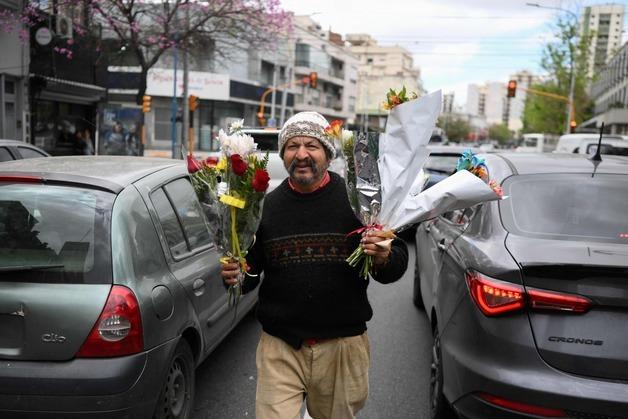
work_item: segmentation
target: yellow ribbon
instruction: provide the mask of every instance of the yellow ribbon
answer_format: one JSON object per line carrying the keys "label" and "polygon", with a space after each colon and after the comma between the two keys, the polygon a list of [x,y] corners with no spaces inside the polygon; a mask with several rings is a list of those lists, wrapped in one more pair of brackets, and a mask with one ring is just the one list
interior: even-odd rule
{"label": "yellow ribbon", "polygon": [[237,198],[229,195],[223,195],[219,198],[221,202],[232,207],[232,210],[235,206],[235,208],[244,209],[246,202],[244,199]]}

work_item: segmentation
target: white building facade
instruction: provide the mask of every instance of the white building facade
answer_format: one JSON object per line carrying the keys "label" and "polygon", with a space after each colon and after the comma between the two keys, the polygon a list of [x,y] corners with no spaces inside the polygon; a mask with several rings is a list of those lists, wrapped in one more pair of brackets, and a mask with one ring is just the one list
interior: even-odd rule
{"label": "white building facade", "polygon": [[[19,140],[30,142],[30,128],[27,90],[30,52],[28,40],[20,40],[19,36],[20,24],[16,22],[16,27],[11,31],[0,30],[0,138]],[[22,8],[22,2],[17,0],[0,0],[0,10],[7,10],[11,12],[16,12]]]}
{"label": "white building facade", "polygon": [[[341,120],[348,124],[355,124],[356,108],[358,97],[358,60],[345,45],[341,35],[330,31],[322,30],[321,26],[309,16],[295,16],[295,30],[293,35],[295,44],[294,61],[294,86],[295,100],[294,111],[315,111],[320,113],[330,120],[335,119]],[[309,78],[315,72],[317,80],[315,87],[309,83]]]}
{"label": "white building facade", "polygon": [[420,69],[415,67],[412,54],[404,48],[396,45],[392,46],[381,46],[368,34],[347,34],[347,40],[351,45],[349,50],[359,58],[359,87],[357,112],[365,128],[382,128],[387,113],[380,104],[386,100],[386,93],[391,89],[399,90],[405,85],[407,92],[414,92],[421,96],[424,92]]}
{"label": "white building facade", "polygon": [[580,18],[580,26],[581,34],[585,35],[592,34],[592,40],[589,53],[588,74],[592,79],[604,66],[621,47],[624,24],[624,5],[618,4],[602,4],[585,7]]}

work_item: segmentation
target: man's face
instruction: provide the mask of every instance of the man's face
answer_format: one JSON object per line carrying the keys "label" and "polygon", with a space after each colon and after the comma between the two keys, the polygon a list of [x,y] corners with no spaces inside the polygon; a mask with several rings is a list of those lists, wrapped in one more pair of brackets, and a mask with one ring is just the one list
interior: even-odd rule
{"label": "man's face", "polygon": [[322,178],[329,165],[325,148],[319,140],[311,137],[300,136],[289,139],[286,143],[284,147],[283,157],[284,165],[288,172],[292,181],[300,185],[305,186],[314,184]]}

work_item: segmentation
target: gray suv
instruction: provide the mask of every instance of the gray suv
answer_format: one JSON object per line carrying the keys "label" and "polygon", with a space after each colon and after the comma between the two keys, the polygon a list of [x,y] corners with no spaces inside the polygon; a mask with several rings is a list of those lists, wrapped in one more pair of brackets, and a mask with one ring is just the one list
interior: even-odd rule
{"label": "gray suv", "polygon": [[6,162],[0,168],[0,417],[131,417],[186,418],[191,416],[194,393],[194,370],[253,306],[257,298],[255,293],[244,296],[236,310],[228,306],[226,291],[220,277],[219,258],[221,254],[206,226],[201,206],[190,183],[184,162],[175,160],[113,156],[99,157],[57,157]]}

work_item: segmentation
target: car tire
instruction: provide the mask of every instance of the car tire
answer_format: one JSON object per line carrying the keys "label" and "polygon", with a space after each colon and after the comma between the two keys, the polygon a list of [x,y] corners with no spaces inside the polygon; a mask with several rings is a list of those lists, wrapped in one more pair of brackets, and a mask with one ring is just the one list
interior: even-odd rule
{"label": "car tire", "polygon": [[437,328],[435,329],[433,335],[432,355],[430,372],[429,415],[430,419],[452,419],[457,417],[443,393],[443,374],[442,355],[440,345],[440,339]]}
{"label": "car tire", "polygon": [[193,355],[188,343],[182,339],[177,346],[170,361],[162,389],[160,393],[154,415],[154,419],[189,419],[192,415],[195,387],[195,375]]}
{"label": "car tire", "polygon": [[413,285],[413,302],[415,306],[419,309],[424,309],[424,303],[422,299],[421,290],[421,283],[420,279],[418,261],[418,256],[415,260],[414,276]]}

